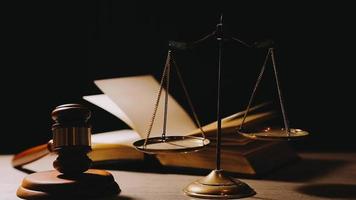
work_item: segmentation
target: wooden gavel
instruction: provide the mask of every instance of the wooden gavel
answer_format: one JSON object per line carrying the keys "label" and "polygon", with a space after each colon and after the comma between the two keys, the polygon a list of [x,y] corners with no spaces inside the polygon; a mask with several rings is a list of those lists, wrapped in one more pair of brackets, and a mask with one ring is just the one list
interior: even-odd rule
{"label": "wooden gavel", "polygon": [[77,174],[86,171],[90,168],[92,161],[87,155],[88,152],[91,151],[91,127],[88,123],[88,119],[90,118],[91,114],[90,110],[78,104],[67,104],[56,107],[51,113],[52,119],[56,122],[52,125],[53,141],[52,150],[58,154],[57,159],[53,163],[54,168],[60,172],[64,174]]}
{"label": "wooden gavel", "polygon": [[91,116],[90,110],[78,104],[65,104],[55,108],[52,112],[51,116],[55,122],[52,126],[53,139],[46,144],[40,145],[27,150],[16,155],[12,161],[12,165],[17,168],[34,161],[52,152],[59,154],[57,158],[53,163],[54,168],[60,172],[66,174],[71,174],[82,173],[90,168],[92,161],[86,154],[91,150],[91,127],[88,123],[88,121]]}
{"label": "wooden gavel", "polygon": [[121,191],[119,187],[111,173],[107,171],[98,169],[90,169],[92,161],[86,154],[91,150],[91,127],[88,122],[91,115],[90,110],[78,104],[66,104],[57,107],[52,111],[51,116],[55,123],[52,126],[53,139],[48,144],[33,148],[14,157],[13,161],[13,165],[19,167],[26,163],[33,161],[51,152],[55,152],[59,157],[53,162],[53,166],[56,170],[43,171],[30,174],[24,178],[16,193],[19,198],[30,200],[55,199],[90,199],[100,197],[109,197],[117,196]]}

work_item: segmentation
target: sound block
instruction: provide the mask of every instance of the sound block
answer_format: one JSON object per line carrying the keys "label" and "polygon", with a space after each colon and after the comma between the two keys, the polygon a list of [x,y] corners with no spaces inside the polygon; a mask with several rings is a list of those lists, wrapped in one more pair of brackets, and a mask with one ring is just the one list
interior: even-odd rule
{"label": "sound block", "polygon": [[17,196],[23,199],[32,200],[55,199],[80,199],[101,198],[114,196],[120,193],[120,188],[110,173],[104,170],[91,169],[81,174],[71,176],[62,174],[56,170],[40,172],[31,174],[24,178],[21,185],[17,191]]}

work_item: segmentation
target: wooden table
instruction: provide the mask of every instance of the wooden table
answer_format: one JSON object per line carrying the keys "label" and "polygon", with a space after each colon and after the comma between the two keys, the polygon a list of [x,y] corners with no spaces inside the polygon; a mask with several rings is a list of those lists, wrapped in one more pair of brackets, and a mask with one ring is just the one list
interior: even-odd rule
{"label": "wooden table", "polygon": [[[241,179],[250,185],[257,193],[257,195],[246,199],[269,200],[319,199],[356,199],[356,153],[301,153],[302,160],[290,165],[284,167],[276,171],[258,179]],[[182,188],[202,175],[197,175],[161,172],[147,172],[115,170],[111,170],[122,191],[119,197],[114,199],[134,200],[135,199],[150,199],[154,200],[161,199],[168,200],[193,199],[182,194]],[[2,155],[0,158],[0,200],[14,200],[18,199],[15,193],[22,180],[27,174],[11,167],[10,162],[12,155]],[[35,163],[39,170],[50,169],[48,165],[48,160],[46,166],[40,162]]]}

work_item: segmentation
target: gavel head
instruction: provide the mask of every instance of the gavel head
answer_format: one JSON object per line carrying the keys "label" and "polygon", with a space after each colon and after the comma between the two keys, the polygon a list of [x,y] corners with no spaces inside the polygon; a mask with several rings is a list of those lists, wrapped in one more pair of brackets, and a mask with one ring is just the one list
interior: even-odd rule
{"label": "gavel head", "polygon": [[89,169],[92,162],[86,154],[91,150],[91,126],[87,123],[91,115],[90,110],[83,106],[79,104],[65,104],[55,108],[52,112],[52,119],[56,122],[52,125],[53,139],[52,150],[58,154],[58,158],[54,161],[53,165],[55,169],[64,174],[73,174],[73,175],[81,173]]}

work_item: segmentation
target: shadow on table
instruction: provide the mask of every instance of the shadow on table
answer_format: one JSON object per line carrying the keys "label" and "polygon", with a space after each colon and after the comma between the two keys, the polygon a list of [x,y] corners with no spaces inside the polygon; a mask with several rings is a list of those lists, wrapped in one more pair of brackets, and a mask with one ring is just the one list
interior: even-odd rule
{"label": "shadow on table", "polygon": [[36,171],[22,167],[16,167],[14,168],[25,173],[30,174],[37,172]]}
{"label": "shadow on table", "polygon": [[310,184],[308,185],[304,185],[300,187],[297,189],[299,192],[313,196],[321,197],[331,199],[356,199],[356,185],[354,184]]}
{"label": "shadow on table", "polygon": [[[258,176],[246,175],[247,174],[227,173],[231,176],[239,178],[257,179],[270,180],[292,182],[303,182],[319,177],[323,176],[347,164],[347,161],[341,160],[310,159],[301,159],[288,164],[267,173]],[[140,172],[161,173],[194,175],[203,176],[207,175],[211,171],[204,169],[178,168],[170,167],[165,167],[158,164],[160,163],[152,163],[149,165],[141,163],[117,163],[114,165],[98,165],[94,167],[109,169],[110,170],[119,170]]]}
{"label": "shadow on table", "polygon": [[334,160],[312,159],[301,159],[301,160],[282,167],[260,177],[259,178],[266,180],[271,180],[291,182],[303,182],[311,180],[315,178],[321,177],[327,175],[325,174],[331,173],[341,167],[348,163],[347,161],[341,160]]}
{"label": "shadow on table", "polygon": [[97,163],[92,167],[96,168],[110,170],[119,170],[136,172],[151,173],[156,173],[163,174],[161,173],[170,174],[177,174],[196,175],[198,176],[205,175],[211,171],[209,170],[203,169],[175,167],[168,167],[162,166],[159,162],[153,161],[147,162],[137,161],[129,162],[123,161],[121,162],[116,162],[112,164],[102,163],[104,164],[98,163]]}
{"label": "shadow on table", "polygon": [[114,197],[104,198],[102,197],[94,199],[86,199],[89,200],[133,200],[134,198],[126,196],[118,196]]}
{"label": "shadow on table", "polygon": [[[249,197],[249,199],[262,200],[276,200],[278,199],[273,199],[261,197],[253,196],[251,197]],[[203,200],[200,198],[189,198],[188,196],[189,200]]]}
{"label": "shadow on table", "polygon": [[251,199],[262,200],[275,200],[277,199],[273,199],[261,197],[257,197],[253,196],[254,197],[250,197]]}
{"label": "shadow on table", "polygon": [[[267,173],[256,176],[248,175],[244,174],[230,173],[226,173],[230,176],[240,178],[257,179],[270,180],[292,182],[303,182],[311,180],[315,178],[321,177],[336,170],[341,167],[348,163],[344,160],[317,159],[305,158],[287,164]],[[207,175],[211,170],[200,169],[169,167],[162,166],[159,162],[155,160],[148,161],[122,161],[110,163],[107,162],[103,163],[97,163],[92,167],[94,168],[112,170],[119,170],[137,172],[154,173],[179,174],[203,176]],[[27,173],[32,173],[35,172],[24,168],[18,169]]]}
{"label": "shadow on table", "polygon": [[[113,197],[108,197],[104,198],[106,197],[94,198],[86,198],[86,200],[134,200],[134,198],[126,196],[117,196]],[[58,198],[60,199],[54,198],[55,199],[51,198],[47,198],[49,199],[41,199],[44,200],[61,200],[64,198]],[[78,200],[78,198],[66,198],[66,200]]]}

